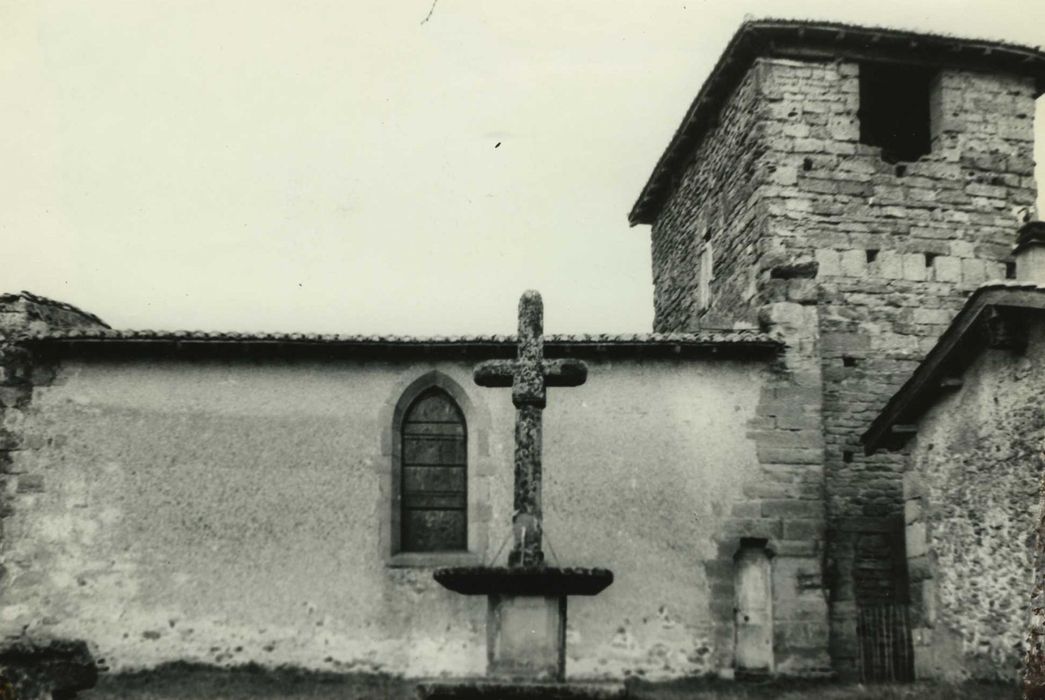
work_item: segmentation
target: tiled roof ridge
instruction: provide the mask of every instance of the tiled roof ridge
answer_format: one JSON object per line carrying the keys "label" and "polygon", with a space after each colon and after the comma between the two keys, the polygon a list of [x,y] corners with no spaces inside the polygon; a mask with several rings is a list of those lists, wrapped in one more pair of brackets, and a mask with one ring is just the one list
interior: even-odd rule
{"label": "tiled roof ridge", "polygon": [[[513,344],[517,336],[513,334],[475,334],[422,336],[418,335],[374,334],[365,335],[286,332],[265,332],[122,330],[107,329],[70,329],[28,332],[21,337],[26,340],[55,341],[73,340],[168,341],[286,342],[352,344],[446,344]],[[774,338],[755,329],[711,330],[682,333],[563,334],[549,334],[544,337],[545,344],[684,344],[733,343],[780,344]]]}

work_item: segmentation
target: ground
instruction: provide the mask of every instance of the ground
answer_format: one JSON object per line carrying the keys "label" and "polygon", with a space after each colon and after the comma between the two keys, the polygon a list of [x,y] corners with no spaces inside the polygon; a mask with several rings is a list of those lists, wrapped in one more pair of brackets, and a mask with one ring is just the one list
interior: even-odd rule
{"label": "ground", "polygon": [[[289,671],[267,671],[251,668],[229,671],[172,666],[148,673],[103,677],[96,688],[78,695],[85,700],[181,700],[206,698],[210,700],[249,700],[255,698],[281,698],[310,700],[414,700],[414,682],[383,676],[344,676],[300,673]],[[684,680],[665,683],[642,682],[629,685],[630,697],[636,700],[941,700],[1013,700],[1020,696],[1014,685],[968,683],[959,686],[921,683],[901,685],[847,685],[825,682],[779,681],[761,682],[734,682],[699,680]]]}

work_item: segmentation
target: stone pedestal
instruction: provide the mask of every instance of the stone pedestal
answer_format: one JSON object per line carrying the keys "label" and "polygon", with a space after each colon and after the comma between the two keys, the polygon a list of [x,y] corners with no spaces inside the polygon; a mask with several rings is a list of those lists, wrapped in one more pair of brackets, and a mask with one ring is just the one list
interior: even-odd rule
{"label": "stone pedestal", "polygon": [[567,595],[596,595],[613,582],[613,573],[605,569],[574,569],[539,566],[535,567],[462,567],[436,570],[435,579],[448,590],[467,595],[484,595],[488,596],[487,643],[488,665],[487,678],[423,683],[418,687],[419,697],[430,700],[474,698],[536,698],[605,699],[625,697],[622,683],[565,683],[565,633],[567,617]]}
{"label": "stone pedestal", "polygon": [[418,687],[418,697],[424,700],[624,700],[627,696],[624,684],[599,682],[581,683],[537,682],[521,681],[500,681],[493,679],[478,679],[473,681],[436,681],[421,683]]}
{"label": "stone pedestal", "polygon": [[566,596],[527,596],[490,594],[487,623],[488,676],[496,678],[565,681],[565,650]]}

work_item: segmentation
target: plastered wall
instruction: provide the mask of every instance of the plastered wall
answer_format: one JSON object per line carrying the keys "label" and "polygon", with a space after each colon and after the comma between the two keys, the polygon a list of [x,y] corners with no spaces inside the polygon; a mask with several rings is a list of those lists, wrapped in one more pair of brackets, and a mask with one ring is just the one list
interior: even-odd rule
{"label": "plastered wall", "polygon": [[[481,389],[470,382],[471,362],[243,360],[65,359],[6,406],[4,420],[12,441],[6,478],[0,630],[8,637],[84,639],[103,666],[115,672],[182,660],[223,665],[251,663],[344,671],[378,671],[411,675],[482,673],[485,663],[485,601],[449,593],[431,581],[431,568],[389,567],[384,528],[388,517],[389,415],[405,386],[433,370],[460,387],[467,399],[472,497],[482,503],[490,532],[471,539],[489,559],[507,534],[510,512],[513,411],[508,390]],[[780,595],[801,602],[799,579],[818,598],[822,506],[811,500],[787,506],[802,474],[791,468],[767,491],[757,443],[773,430],[773,372],[764,360],[592,360],[586,386],[551,390],[545,417],[545,528],[556,558],[565,565],[604,566],[614,570],[617,582],[598,598],[571,600],[568,673],[573,676],[673,676],[714,671],[732,663],[728,611],[719,610],[729,579],[709,581],[703,563],[718,556],[739,507],[764,511],[768,534],[792,539],[777,560]],[[784,602],[776,607],[809,627],[808,603],[798,614]],[[824,641],[792,638],[794,645],[824,648]]]}

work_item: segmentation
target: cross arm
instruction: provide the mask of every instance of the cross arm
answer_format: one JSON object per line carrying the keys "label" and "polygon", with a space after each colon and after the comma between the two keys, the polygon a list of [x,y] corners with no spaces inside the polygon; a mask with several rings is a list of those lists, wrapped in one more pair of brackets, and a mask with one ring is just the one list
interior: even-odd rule
{"label": "cross arm", "polygon": [[555,360],[545,360],[542,364],[542,368],[545,379],[546,386],[553,387],[569,387],[583,385],[587,378],[587,366],[584,362],[574,359],[557,359]]}
{"label": "cross arm", "polygon": [[516,365],[516,361],[500,360],[492,360],[480,363],[473,369],[473,378],[476,384],[486,387],[512,387]]}

